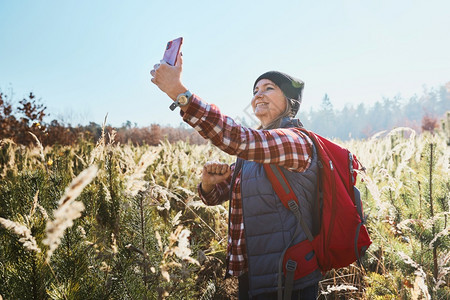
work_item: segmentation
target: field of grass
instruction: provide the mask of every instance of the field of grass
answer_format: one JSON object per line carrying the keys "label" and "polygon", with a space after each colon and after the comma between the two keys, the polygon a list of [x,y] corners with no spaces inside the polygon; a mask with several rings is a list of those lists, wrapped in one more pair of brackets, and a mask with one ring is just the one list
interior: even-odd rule
{"label": "field of grass", "polygon": [[[82,142],[73,147],[56,146],[43,148],[37,141],[35,147],[24,147],[2,139],[0,146],[0,298],[7,299],[235,299],[236,280],[223,280],[227,229],[227,206],[205,207],[197,196],[196,189],[203,164],[210,159],[232,162],[233,158],[208,145],[195,146],[182,142],[175,144],[163,143],[156,147],[113,144],[114,132],[96,143]],[[328,272],[320,284],[322,299],[450,299],[450,265],[449,214],[450,192],[449,150],[443,133],[418,135],[408,128],[399,128],[393,131],[381,133],[367,140],[353,140],[342,144],[355,153],[366,168],[358,177],[368,220],[368,227],[373,243],[364,258],[362,267],[355,264],[343,269]]]}

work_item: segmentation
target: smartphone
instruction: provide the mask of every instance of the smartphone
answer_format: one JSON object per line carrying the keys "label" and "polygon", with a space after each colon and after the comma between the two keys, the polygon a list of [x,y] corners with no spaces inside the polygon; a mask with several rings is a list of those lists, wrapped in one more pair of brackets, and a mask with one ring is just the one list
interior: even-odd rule
{"label": "smartphone", "polygon": [[178,55],[180,51],[183,40],[183,39],[184,38],[180,37],[178,38],[168,42],[164,53],[163,60],[169,64],[173,66],[175,65],[177,58]]}

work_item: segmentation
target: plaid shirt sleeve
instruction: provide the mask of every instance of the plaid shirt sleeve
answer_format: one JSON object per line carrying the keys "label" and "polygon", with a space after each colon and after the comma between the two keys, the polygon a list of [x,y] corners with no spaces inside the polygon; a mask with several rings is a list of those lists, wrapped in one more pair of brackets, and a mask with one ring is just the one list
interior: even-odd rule
{"label": "plaid shirt sleeve", "polygon": [[205,194],[202,190],[201,188],[201,184],[200,182],[197,188],[198,192],[198,193],[202,201],[207,205],[211,206],[220,204],[228,200],[229,200],[230,185],[232,176],[234,171],[234,164],[232,164],[231,167],[231,175],[224,181],[215,185],[215,186],[210,192]]}
{"label": "plaid shirt sleeve", "polygon": [[282,166],[291,171],[301,172],[306,170],[309,166],[311,162],[312,150],[312,141],[298,129],[294,128],[283,128],[267,130],[257,130],[244,127],[238,124],[231,118],[222,114],[215,105],[204,102],[198,96],[193,95],[186,112],[181,111],[182,119],[199,132],[201,136],[209,140],[216,146],[225,152],[231,155],[235,155],[243,159],[268,164],[276,164]]}

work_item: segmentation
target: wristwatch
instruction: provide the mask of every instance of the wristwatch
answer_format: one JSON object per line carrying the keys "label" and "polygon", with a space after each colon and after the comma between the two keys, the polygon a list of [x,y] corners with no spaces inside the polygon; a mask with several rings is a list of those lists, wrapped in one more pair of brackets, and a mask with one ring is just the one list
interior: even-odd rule
{"label": "wristwatch", "polygon": [[179,107],[186,106],[188,103],[189,105],[190,98],[192,97],[192,93],[188,90],[187,91],[183,93],[178,95],[175,101],[171,104],[169,108],[173,111],[176,107],[181,106]]}

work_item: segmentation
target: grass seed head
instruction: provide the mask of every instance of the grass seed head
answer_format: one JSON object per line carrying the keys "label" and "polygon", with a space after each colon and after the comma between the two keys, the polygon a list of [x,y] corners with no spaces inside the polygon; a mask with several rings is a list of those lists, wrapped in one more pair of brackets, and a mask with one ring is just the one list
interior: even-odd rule
{"label": "grass seed head", "polygon": [[20,237],[19,242],[21,242],[26,249],[30,251],[34,251],[40,253],[41,249],[38,247],[35,239],[32,235],[30,229],[26,227],[26,226],[10,220],[6,219],[0,217],[0,224],[7,229],[11,231]]}
{"label": "grass seed head", "polygon": [[44,149],[41,143],[37,137],[36,135],[31,132],[27,132],[35,139],[37,145],[39,149],[39,151],[40,157],[42,162],[45,162]]}
{"label": "grass seed head", "polygon": [[81,216],[81,214],[85,207],[83,203],[75,200],[81,193],[85,186],[87,186],[95,177],[98,170],[97,166],[93,165],[81,172],[66,189],[64,194],[59,202],[59,207],[54,212],[54,220],[48,221],[46,227],[46,237],[42,242],[50,247],[47,253],[47,261],[49,261],[53,253],[60,244],[65,230],[73,225],[73,221]]}

